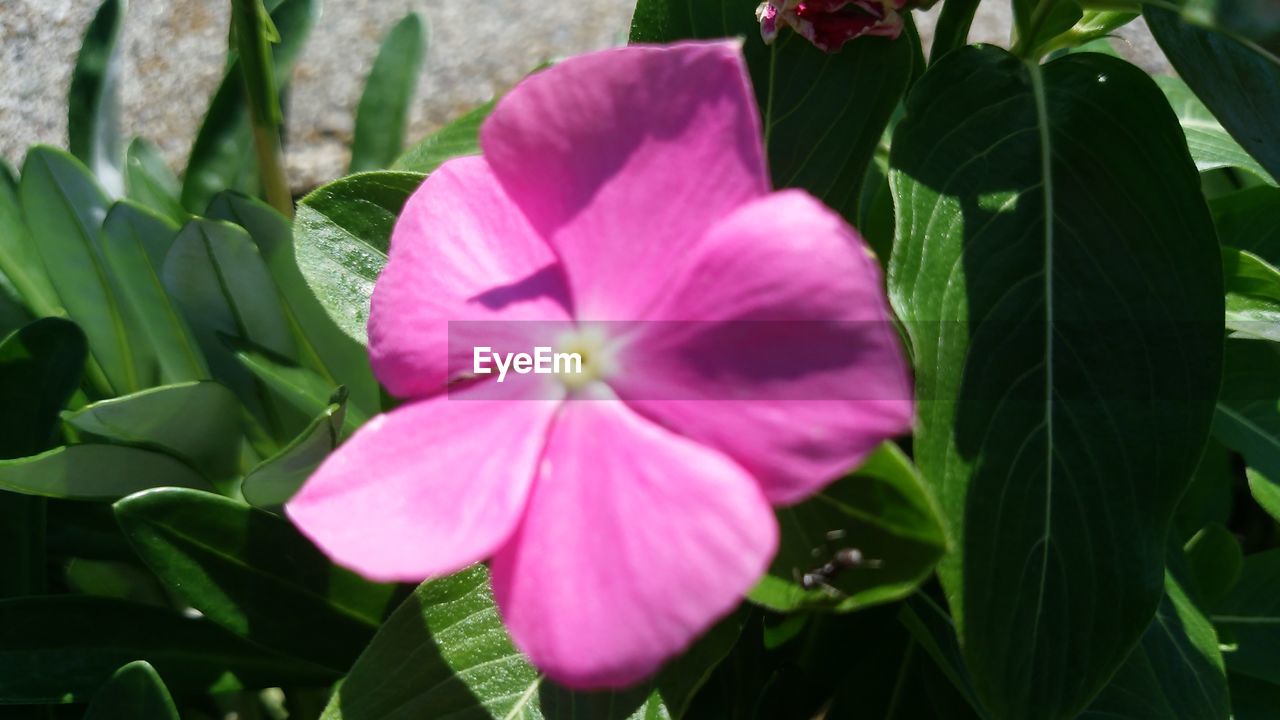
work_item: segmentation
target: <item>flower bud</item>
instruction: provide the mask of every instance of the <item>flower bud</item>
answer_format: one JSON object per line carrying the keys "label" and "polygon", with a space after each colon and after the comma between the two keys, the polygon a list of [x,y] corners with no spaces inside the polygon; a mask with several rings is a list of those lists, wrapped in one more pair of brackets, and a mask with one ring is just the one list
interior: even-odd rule
{"label": "flower bud", "polygon": [[789,26],[824,52],[835,53],[847,42],[863,35],[871,35],[898,38],[902,31],[904,21],[899,11],[909,5],[921,5],[909,0],[766,0],[756,9],[756,16],[761,26],[762,37],[766,44],[771,44],[783,25]]}

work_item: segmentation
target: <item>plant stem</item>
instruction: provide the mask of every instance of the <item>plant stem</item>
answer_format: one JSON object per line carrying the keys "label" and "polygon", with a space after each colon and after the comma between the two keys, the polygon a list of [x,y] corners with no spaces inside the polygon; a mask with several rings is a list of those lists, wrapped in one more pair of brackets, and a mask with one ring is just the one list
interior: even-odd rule
{"label": "plant stem", "polygon": [[930,50],[929,60],[930,64],[945,54],[966,44],[979,0],[945,0],[935,29],[934,40]]}
{"label": "plant stem", "polygon": [[268,203],[290,219],[294,213],[292,199],[286,176],[280,139],[282,117],[267,27],[269,21],[261,0],[232,0],[232,12],[239,53],[239,62],[244,80],[253,129],[254,142],[264,194]]}

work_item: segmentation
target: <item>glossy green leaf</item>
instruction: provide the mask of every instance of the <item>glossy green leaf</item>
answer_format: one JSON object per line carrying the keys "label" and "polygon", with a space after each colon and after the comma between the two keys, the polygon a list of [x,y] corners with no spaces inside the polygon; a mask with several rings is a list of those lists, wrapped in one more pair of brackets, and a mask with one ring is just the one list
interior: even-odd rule
{"label": "glossy green leaf", "polygon": [[[190,154],[181,197],[183,207],[196,214],[204,209],[215,194],[227,189],[251,190],[259,186],[253,148],[253,134],[246,88],[240,64],[238,59],[232,63],[212,100]],[[292,67],[302,50],[319,10],[318,0],[282,0],[270,15],[282,41],[271,49],[275,76],[279,78],[290,78]]]}
{"label": "glossy green leaf", "polygon": [[108,268],[119,281],[123,305],[146,337],[158,365],[158,381],[169,383],[206,379],[210,374],[209,368],[187,322],[166,293],[160,274],[167,253],[178,231],[176,225],[129,201],[122,201],[113,206],[103,225],[102,244]]}
{"label": "glossy green leaf", "polygon": [[[78,386],[87,360],[87,345],[82,332],[71,322],[49,318],[36,321],[10,335],[0,343],[0,396],[5,400],[0,412],[0,458],[16,458],[40,452],[53,444],[59,412]],[[0,567],[0,598],[33,594],[43,592],[45,580],[45,500],[0,492]]]}
{"label": "glossy green leaf", "polygon": [[335,679],[334,672],[258,648],[204,619],[189,618],[167,610],[101,598],[65,595],[0,601],[0,704],[87,702],[126,663],[142,659],[153,666],[175,694],[231,691],[236,689],[325,684]]}
{"label": "glossy green leaf", "polygon": [[273,428],[283,431],[283,421],[279,409],[262,397],[259,386],[238,363],[224,341],[224,337],[245,339],[287,357],[294,357],[296,350],[292,333],[280,298],[266,266],[253,243],[243,229],[228,223],[198,219],[188,223],[176,238],[163,266],[161,276],[164,286],[187,319],[216,379],[226,383],[252,411],[266,418]]}
{"label": "glossy green leaf", "polygon": [[[1264,167],[1272,178],[1280,178],[1280,144],[1274,141],[1280,134],[1280,57],[1226,28],[1203,26],[1167,9],[1149,4],[1144,6],[1144,15],[1152,33],[1174,68],[1234,139]],[[1194,12],[1198,3],[1174,0],[1178,4]]]}
{"label": "glossy green leaf", "polygon": [[1240,575],[1243,556],[1239,543],[1233,534],[1222,525],[1215,523],[1204,527],[1186,543],[1185,551],[1188,577],[1197,597],[1204,606],[1212,607],[1233,587]]}
{"label": "glossy green leaf", "polygon": [[1226,326],[1232,337],[1248,338],[1280,341],[1280,271],[1254,254],[1224,245],[1222,249],[1224,278],[1226,295]]}
{"label": "glossy green leaf", "polygon": [[36,496],[85,500],[113,500],[142,490],[159,487],[209,488],[208,484],[198,471],[170,455],[134,447],[104,444],[83,444],[57,448],[35,455],[16,459],[0,460],[0,490]]}
{"label": "glossy green leaf", "polygon": [[[392,613],[331,698],[322,720],[406,720],[425,716],[516,719],[590,717],[611,720],[672,717],[656,690],[643,686],[612,693],[572,693],[545,680],[514,647],[504,629],[490,591],[488,570],[479,564],[454,575],[425,582]],[[690,692],[690,675],[699,678],[706,676],[705,663],[718,661],[725,651],[722,637],[715,637],[699,656],[699,648],[672,663],[686,677],[671,690],[676,703],[682,705]],[[656,684],[663,686],[661,674]]]}
{"label": "glossy green leaf", "polygon": [[1087,710],[1080,716],[1081,720],[1144,720],[1155,718],[1174,720],[1226,720],[1230,715],[1230,703],[1222,656],[1213,626],[1195,605],[1172,575],[1166,575],[1166,593],[1141,641]]}
{"label": "glossy green leaf", "polygon": [[1140,639],[1160,600],[1159,578],[1171,517],[1204,448],[1221,366],[1222,278],[1216,239],[1180,126],[1156,85],[1142,72],[1118,59],[1091,53],[1069,54],[1042,67],[1026,64],[995,47],[971,47],[952,52],[934,64],[915,86],[894,136],[891,162],[898,234],[888,273],[891,298],[910,335],[921,407],[914,449],[917,463],[939,496],[952,544],[939,569],[978,695],[994,718],[1065,718],[1083,709]]}
{"label": "glossy green leaf", "polygon": [[94,696],[85,714],[85,720],[179,720],[178,711],[162,679],[149,663],[140,660],[129,663],[120,668]]}
{"label": "glossy green leaf", "polygon": [[185,223],[189,216],[180,201],[181,185],[156,148],[144,139],[136,137],[128,147],[125,163],[125,190],[128,197],[179,224]]}
{"label": "glossy green leaf", "polygon": [[[937,510],[922,481],[909,459],[894,445],[886,444],[869,458],[856,473],[833,484],[808,501],[777,510],[781,533],[780,547],[767,576],[750,593],[752,601],[778,611],[791,611],[803,608],[826,608],[846,611],[903,598],[928,577],[947,546]],[[868,566],[841,570],[822,587],[806,591],[799,579],[833,560],[836,551],[848,548],[860,550]]]}
{"label": "glossy green leaf", "polygon": [[1212,621],[1219,627],[1223,642],[1231,648],[1224,655],[1228,669],[1233,673],[1237,673],[1280,686],[1280,550],[1273,549],[1245,557],[1239,580],[1228,595],[1213,609]]}
{"label": "glossy green leaf", "polygon": [[124,533],[144,562],[161,580],[210,620],[259,644],[339,671],[346,670],[365,646],[392,605],[394,586],[372,583],[334,565],[286,520],[216,495],[181,489],[160,489],[134,495],[117,502],[114,511]]}
{"label": "glossy green leaf", "polygon": [[0,274],[11,283],[21,299],[36,316],[49,316],[62,314],[59,300],[45,269],[43,261],[25,220],[18,193],[18,185],[11,177],[8,167],[0,163],[0,242]]}
{"label": "glossy green leaf", "polygon": [[357,111],[349,173],[389,168],[403,149],[405,129],[425,51],[426,29],[420,15],[412,12],[395,25],[385,38],[369,75]]}
{"label": "glossy green leaf", "polygon": [[130,395],[98,402],[64,415],[65,421],[81,433],[105,440],[137,446],[154,448],[183,459],[215,481],[228,479],[236,474],[242,437],[240,404],[234,394],[219,384],[207,381],[161,386]]}
{"label": "glossy green leaf", "polygon": [[107,196],[82,164],[66,153],[39,145],[29,151],[24,165],[20,191],[24,212],[33,237],[53,285],[72,319],[80,325],[88,338],[91,352],[111,389],[119,393],[141,389],[139,353],[143,343],[132,343],[125,314],[114,292],[99,242],[100,229],[106,217],[109,203]]}
{"label": "glossy green leaf", "polygon": [[122,149],[119,133],[118,101],[119,69],[117,46],[127,5],[126,0],[103,0],[87,29],[72,74],[68,99],[68,142],[71,153],[88,166],[107,189],[116,197],[123,192]]}
{"label": "glossy green leaf", "polygon": [[1235,141],[1183,80],[1170,76],[1156,76],[1154,78],[1177,115],[1186,137],[1189,149],[1198,169],[1202,172],[1223,167],[1235,167],[1245,169],[1263,179],[1273,181],[1264,168]]}
{"label": "glossy green leaf", "polygon": [[[236,359],[251,373],[285,403],[299,412],[311,417],[324,413],[330,405],[334,403],[338,388],[329,381],[310,370],[295,365],[250,343],[231,342]],[[368,416],[348,406],[343,424],[348,434],[368,420]]]}
{"label": "glossy green leaf", "polygon": [[345,412],[345,402],[333,403],[317,416],[302,433],[278,453],[264,461],[245,476],[241,489],[247,502],[256,506],[266,508],[276,508],[284,505],[337,446],[342,438]]}
{"label": "glossy green leaf", "polygon": [[208,210],[209,217],[233,222],[245,229],[258,247],[302,337],[303,360],[311,359],[308,366],[347,388],[353,405],[367,416],[380,412],[381,395],[379,387],[372,374],[367,351],[362,343],[356,342],[336,326],[312,292],[298,267],[293,240],[293,228],[289,221],[263,202],[228,191],[215,197]]}
{"label": "glossy green leaf", "polygon": [[415,145],[398,158],[391,167],[395,170],[427,174],[432,172],[446,161],[453,158],[480,154],[478,135],[480,127],[493,109],[495,102],[488,102],[469,111]]}
{"label": "glossy green leaf", "polygon": [[373,285],[386,262],[386,255],[394,222],[408,197],[422,181],[422,175],[406,172],[375,172],[351,176],[317,189],[302,200],[298,208],[294,231],[294,241],[298,264],[312,291],[339,328],[362,345],[368,342],[365,331]]}
{"label": "glossy green leaf", "polygon": [[756,0],[639,0],[632,22],[632,42],[670,42],[682,39],[740,37],[762,115],[765,143],[775,188],[802,187],[851,220],[856,219],[858,200],[866,169],[894,109],[899,104],[912,73],[912,44],[904,38],[896,40],[866,36],[846,45],[838,54],[823,53],[794,32],[785,33],[771,46],[764,45],[755,16]]}

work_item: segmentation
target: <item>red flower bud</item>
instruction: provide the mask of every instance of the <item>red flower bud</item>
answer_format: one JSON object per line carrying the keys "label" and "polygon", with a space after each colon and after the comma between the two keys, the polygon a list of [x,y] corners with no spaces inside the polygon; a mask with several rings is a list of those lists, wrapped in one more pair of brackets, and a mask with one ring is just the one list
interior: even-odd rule
{"label": "red flower bud", "polygon": [[789,26],[824,52],[835,53],[847,42],[863,35],[872,35],[896,38],[902,33],[903,21],[900,12],[910,0],[767,0],[757,8],[756,15],[761,25],[762,36],[766,44],[772,43],[783,25]]}

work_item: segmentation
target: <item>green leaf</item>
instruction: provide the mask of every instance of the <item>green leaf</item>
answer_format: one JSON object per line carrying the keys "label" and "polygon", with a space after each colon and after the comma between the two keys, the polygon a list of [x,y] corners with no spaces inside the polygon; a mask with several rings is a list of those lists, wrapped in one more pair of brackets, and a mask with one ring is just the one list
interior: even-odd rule
{"label": "green leaf", "polygon": [[1280,706],[1280,686],[1236,673],[1229,673],[1228,677],[1232,706],[1233,720],[1273,720],[1276,708]]}
{"label": "green leaf", "polygon": [[1270,175],[1226,131],[1205,105],[1180,78],[1169,76],[1155,76],[1154,78],[1177,115],[1186,137],[1189,149],[1198,169],[1202,172],[1218,168],[1229,167],[1242,168],[1274,184]]}
{"label": "green leaf", "polygon": [[1145,720],[1152,718],[1175,720],[1227,720],[1230,714],[1228,688],[1217,636],[1212,625],[1192,602],[1170,573],[1165,580],[1166,593],[1150,625],[1138,645],[1080,719],[1085,720]]}
{"label": "green leaf", "polygon": [[1219,441],[1211,439],[1206,447],[1188,488],[1180,501],[1175,517],[1175,541],[1185,542],[1207,525],[1214,523],[1227,524],[1232,510],[1236,471],[1232,456]]}
{"label": "green leaf", "polygon": [[1199,599],[1205,606],[1212,607],[1227,593],[1239,578],[1243,557],[1242,550],[1234,535],[1221,524],[1214,523],[1204,527],[1187,542],[1185,550],[1189,577]]}
{"label": "green leaf", "polygon": [[[183,206],[190,212],[197,213],[203,210],[216,193],[232,188],[251,191],[259,186],[253,148],[253,135],[245,83],[240,63],[237,59],[229,67],[213,99],[191,150],[181,196]],[[271,14],[270,18],[282,40],[272,50],[275,78],[290,78],[292,67],[302,50],[319,10],[317,0],[282,0]]]}
{"label": "green leaf", "polygon": [[[1280,144],[1274,141],[1280,134],[1280,58],[1236,33],[1222,27],[1208,27],[1188,21],[1187,17],[1163,8],[1144,4],[1144,16],[1152,33],[1174,68],[1226,129],[1267,171],[1272,178],[1280,178]],[[1189,10],[1194,10],[1198,3],[1173,0]]]}
{"label": "green leaf", "polygon": [[1280,188],[1268,187],[1254,187],[1213,200],[1211,207],[1222,244],[1251,252],[1273,266],[1280,265]]}
{"label": "green leaf", "polygon": [[[774,610],[786,612],[804,608],[825,608],[846,611],[904,598],[929,576],[947,546],[937,511],[913,465],[897,447],[888,443],[875,452],[854,475],[836,482],[808,501],[777,510],[782,532],[779,549],[767,575],[749,595],[753,601]],[[848,548],[860,551],[868,566],[841,570],[826,586],[806,591],[798,579],[831,561],[838,550]]]}
{"label": "green leaf", "polygon": [[[321,414],[333,403],[339,388],[312,371],[298,366],[251,343],[233,341],[228,343],[234,350],[236,359],[251,373],[285,403],[299,412],[311,417]],[[367,416],[348,406],[343,423],[347,435],[368,420]]]}
{"label": "green leaf", "polygon": [[209,485],[197,471],[172,456],[135,447],[104,444],[82,444],[58,448],[24,458],[0,460],[0,490],[36,496],[85,500],[113,500],[143,490],[158,487],[183,487],[207,489]]}
{"label": "green leaf", "polygon": [[795,33],[786,33],[770,46],[764,45],[754,14],[756,0],[639,0],[632,23],[631,41],[657,43],[696,38],[745,37],[743,48],[762,115],[765,143],[775,188],[802,187],[851,220],[856,219],[861,184],[878,142],[911,77],[913,48],[909,41],[865,36],[847,45],[837,54],[823,53]]}
{"label": "green leaf", "polygon": [[1224,643],[1233,648],[1224,655],[1229,671],[1280,686],[1280,550],[1273,549],[1245,557],[1239,580],[1228,595],[1214,608],[1212,619],[1222,634]]}
{"label": "green leaf", "polygon": [[214,693],[250,688],[326,684],[336,677],[332,671],[260,649],[204,619],[188,618],[170,611],[108,599],[65,595],[0,601],[0,704],[88,702],[125,662],[144,660],[155,668],[175,694]]}
{"label": "green leaf", "polygon": [[447,160],[457,157],[481,154],[478,138],[479,129],[494,108],[495,102],[491,101],[469,111],[418,143],[396,159],[392,166],[394,170],[428,174],[434,171]]}
{"label": "green leaf", "polygon": [[161,275],[164,286],[188,320],[216,378],[228,385],[255,414],[265,418],[273,429],[284,432],[284,422],[277,408],[263,398],[255,381],[238,363],[222,338],[229,337],[245,339],[287,357],[295,356],[296,348],[281,300],[266,266],[248,235],[239,227],[223,222],[198,219],[189,222],[178,235],[164,263]]}
{"label": "green leaf", "polygon": [[103,225],[102,242],[107,265],[114,276],[119,280],[123,303],[146,338],[158,364],[159,381],[170,383],[209,378],[210,371],[190,328],[165,291],[160,275],[165,256],[178,232],[176,225],[129,201],[121,201],[111,208]]}
{"label": "green leaf", "polygon": [[116,197],[124,190],[121,165],[122,151],[119,133],[118,100],[119,66],[117,46],[127,5],[126,0],[103,0],[85,34],[72,74],[68,99],[68,139],[70,152],[91,169],[101,183]]}
{"label": "green leaf", "polygon": [[[424,717],[560,718],[587,717],[611,720],[671,717],[658,695],[647,685],[615,693],[572,693],[549,682],[514,648],[503,627],[489,587],[489,575],[484,565],[476,565],[457,574],[423,583],[391,615],[336,690],[322,716],[323,720],[393,720]],[[715,661],[724,655],[723,637],[712,639],[712,647],[702,650]],[[673,662],[685,675],[706,676],[705,668],[691,669],[682,658]],[[690,690],[687,676],[681,690],[673,690],[676,703],[683,704]],[[701,657],[693,665],[710,660]]]}
{"label": "green leaf", "polygon": [[1159,602],[1165,540],[1175,508],[1204,448],[1221,366],[1222,284],[1218,245],[1180,127],[1158,88],[1144,73],[1118,59],[1091,53],[1069,54],[1041,68],[989,46],[958,49],[936,62],[915,86],[894,136],[891,163],[898,235],[888,273],[891,298],[910,335],[921,407],[914,448],[918,465],[939,496],[952,545],[939,568],[978,695],[995,718],[1065,718],[1083,709],[1139,640]]}
{"label": "green leaf", "polygon": [[220,384],[206,381],[163,386],[92,404],[63,416],[66,422],[81,432],[105,440],[154,449],[179,457],[205,473],[212,481],[225,481],[237,474],[240,447],[243,436],[241,428],[241,408],[236,396]]}
{"label": "green leaf", "polygon": [[1228,339],[1225,344],[1225,362],[1222,385],[1214,419],[1213,432],[1223,444],[1242,455],[1250,470],[1249,485],[1255,499],[1274,517],[1280,518],[1280,488],[1275,483],[1280,480],[1280,350],[1274,343],[1247,339]]}
{"label": "green leaf", "polygon": [[381,392],[370,367],[368,353],[363,344],[355,341],[336,326],[309,287],[299,268],[295,254],[292,223],[261,201],[228,191],[215,197],[208,211],[209,217],[230,221],[244,228],[258,247],[302,337],[299,344],[313,360],[309,366],[347,388],[353,405],[366,416],[380,412]]}
{"label": "green leaf", "polygon": [[0,239],[0,272],[12,285],[23,301],[37,317],[63,314],[55,290],[45,270],[43,261],[32,237],[23,214],[16,182],[11,178],[8,167],[0,163]]}
{"label": "green leaf", "polygon": [[161,214],[180,225],[190,217],[180,202],[181,187],[178,180],[154,146],[142,138],[135,138],[128,147],[125,163],[125,187],[127,197]]}
{"label": "green leaf", "polygon": [[286,520],[216,495],[189,490],[158,489],[131,496],[115,503],[116,517],[129,542],[159,579],[212,621],[260,645],[337,670],[346,670],[369,641],[391,607],[395,586],[372,583],[334,565]]}
{"label": "green leaf", "polygon": [[141,388],[138,352],[145,344],[132,342],[124,313],[115,295],[99,242],[100,229],[107,214],[109,200],[85,167],[67,153],[48,147],[38,146],[29,151],[24,165],[20,191],[24,212],[34,240],[53,284],[71,318],[79,324],[88,338],[91,352],[111,389],[118,393],[130,392]]}
{"label": "green leaf", "polygon": [[[0,395],[5,401],[0,414],[0,458],[15,458],[39,452],[53,444],[58,413],[78,387],[87,357],[87,345],[82,332],[71,322],[49,318],[36,321],[0,341]],[[41,593],[45,583],[45,503],[44,499],[0,493],[0,574],[0,598]]]}
{"label": "green leaf", "polygon": [[408,197],[422,181],[422,175],[405,172],[375,172],[350,176],[319,188],[303,199],[298,208],[294,231],[294,239],[298,265],[311,290],[332,319],[347,335],[362,345],[367,344],[366,325],[373,285],[386,262],[391,231],[398,215]]}
{"label": "green leaf", "polygon": [[85,720],[179,720],[178,711],[162,680],[154,668],[148,662],[139,660],[129,663],[120,668],[94,696],[85,714]]}
{"label": "green leaf", "polygon": [[1280,271],[1254,254],[1224,245],[1222,252],[1225,289],[1226,328],[1231,332],[1231,337],[1262,339],[1280,342]]}
{"label": "green leaf", "polygon": [[421,17],[412,12],[395,25],[385,38],[367,80],[357,111],[349,172],[353,173],[390,167],[402,150],[406,125],[425,50],[425,28]]}
{"label": "green leaf", "polygon": [[264,461],[244,477],[242,491],[247,502],[258,507],[277,508],[284,505],[337,446],[341,440],[345,413],[345,402],[333,403],[317,416],[302,433],[278,453]]}

